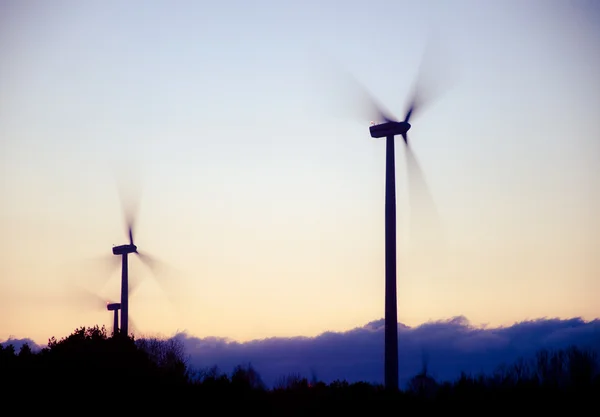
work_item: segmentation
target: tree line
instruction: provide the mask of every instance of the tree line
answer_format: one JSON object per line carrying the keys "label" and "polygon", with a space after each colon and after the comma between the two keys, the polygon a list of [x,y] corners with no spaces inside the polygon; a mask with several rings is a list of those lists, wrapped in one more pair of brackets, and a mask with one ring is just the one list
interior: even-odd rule
{"label": "tree line", "polygon": [[[363,382],[351,383],[339,380],[327,383],[298,375],[283,375],[271,389],[267,387],[251,364],[240,364],[229,374],[220,371],[218,367],[195,369],[189,365],[182,342],[175,339],[136,339],[118,334],[110,336],[104,327],[77,328],[70,336],[57,340],[51,337],[46,348],[35,352],[25,343],[18,352],[12,345],[0,346],[0,370],[2,403],[10,408],[11,402],[32,407],[98,406],[109,412],[146,409],[151,412],[193,409],[195,403],[205,408],[217,407],[221,414],[244,412],[259,412],[263,415],[293,416],[300,415],[329,415],[347,412],[372,414],[417,405],[426,409],[443,405],[445,410],[455,406],[477,408],[479,403],[503,407],[527,403],[547,407],[560,403],[580,405],[600,398],[600,366],[596,351],[574,347],[556,350],[541,350],[530,360],[521,359],[511,365],[503,365],[491,374],[470,375],[464,373],[454,381],[438,382],[424,369],[412,378],[405,388],[389,393],[380,385]],[[23,396],[32,401],[23,403]]]}

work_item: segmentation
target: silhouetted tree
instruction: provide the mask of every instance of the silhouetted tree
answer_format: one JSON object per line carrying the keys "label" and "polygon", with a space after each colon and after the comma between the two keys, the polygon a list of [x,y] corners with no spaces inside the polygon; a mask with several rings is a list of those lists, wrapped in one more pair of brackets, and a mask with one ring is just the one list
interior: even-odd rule
{"label": "silhouetted tree", "polygon": [[253,368],[251,364],[247,364],[246,366],[239,365],[235,367],[232,373],[231,378],[231,382],[235,387],[239,389],[252,390],[264,390],[266,387],[257,371]]}
{"label": "silhouetted tree", "polygon": [[428,373],[427,367],[425,365],[422,371],[418,374],[411,378],[408,383],[407,389],[410,393],[419,397],[432,398],[436,393],[437,387],[438,389],[437,382]]}
{"label": "silhouetted tree", "polygon": [[293,390],[304,389],[308,388],[309,384],[306,378],[297,373],[292,373],[287,375],[279,377],[275,383],[273,388],[280,390]]}
{"label": "silhouetted tree", "polygon": [[191,401],[197,401],[208,407],[218,406],[224,415],[243,412],[264,415],[332,415],[355,414],[361,410],[374,414],[395,412],[402,406],[417,401],[424,413],[432,402],[443,404],[445,411],[457,409],[465,413],[467,404],[478,404],[483,401],[498,410],[501,405],[520,406],[525,403],[552,404],[568,401],[579,404],[594,401],[600,391],[600,371],[596,352],[573,347],[555,351],[541,350],[530,360],[520,359],[511,364],[498,367],[491,375],[469,375],[464,373],[455,381],[436,382],[425,368],[409,381],[406,391],[388,392],[381,386],[364,382],[350,383],[344,379],[328,383],[310,381],[298,374],[289,374],[278,379],[272,390],[267,389],[256,369],[250,364],[236,366],[229,377],[216,366],[195,371],[189,369],[182,342],[176,339],[135,339],[118,334],[110,338],[104,327],[79,328],[62,340],[50,339],[47,347],[36,353],[24,343],[17,354],[13,345],[0,346],[0,372],[4,405],[10,408],[27,392],[47,408],[68,405],[69,409],[93,406],[97,393],[127,393],[129,407],[140,413],[142,405],[155,414],[159,405],[168,405],[171,414],[177,405],[186,411]]}
{"label": "silhouetted tree", "polygon": [[190,378],[187,366],[187,359],[185,356],[185,350],[182,342],[177,339],[169,339],[163,340],[156,338],[151,338],[147,339],[140,339],[136,341],[136,346],[148,355],[149,359],[155,364],[162,373],[169,376],[171,381],[181,383],[187,382]]}

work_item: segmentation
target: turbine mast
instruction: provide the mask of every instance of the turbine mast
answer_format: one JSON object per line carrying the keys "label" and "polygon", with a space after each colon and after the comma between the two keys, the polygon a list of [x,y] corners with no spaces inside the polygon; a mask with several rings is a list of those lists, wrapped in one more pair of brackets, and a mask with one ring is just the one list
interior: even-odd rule
{"label": "turbine mast", "polygon": [[119,321],[118,309],[115,309],[114,314],[113,332],[113,336],[116,336],[118,332],[118,319]]}
{"label": "turbine mast", "polygon": [[121,326],[120,331],[124,336],[128,336],[128,253],[126,252],[122,254],[122,268],[121,303]]}
{"label": "turbine mast", "polygon": [[386,389],[398,390],[398,348],[397,303],[396,270],[397,266],[396,259],[396,210],[395,175],[395,156],[394,135],[386,137],[386,180],[385,203],[385,330],[384,377]]}

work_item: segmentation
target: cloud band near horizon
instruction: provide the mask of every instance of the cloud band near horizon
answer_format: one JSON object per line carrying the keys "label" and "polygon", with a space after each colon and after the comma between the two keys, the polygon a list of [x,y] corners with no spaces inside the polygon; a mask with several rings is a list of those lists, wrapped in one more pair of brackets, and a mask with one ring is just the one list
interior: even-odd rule
{"label": "cloud band near horizon", "polygon": [[[585,321],[581,318],[561,319],[539,319],[519,322],[507,327],[485,328],[472,326],[464,316],[458,316],[451,319],[425,323],[412,328],[399,324],[399,367],[400,383],[403,387],[410,378],[422,370],[425,361],[432,376],[439,381],[456,379],[463,372],[475,374],[482,372],[488,374],[503,364],[510,364],[521,358],[528,359],[541,349],[557,349],[574,346],[600,352],[600,320]],[[199,338],[182,332],[172,336],[183,343],[191,366],[198,369],[216,366],[223,372],[229,374],[236,365],[252,364],[270,388],[281,377],[292,374],[300,375],[309,379],[314,378],[328,383],[337,379],[352,382],[363,381],[373,383],[383,383],[383,362],[384,320],[380,319],[344,332],[326,332],[315,337],[270,338],[245,342],[230,341],[226,338],[212,337]],[[9,339],[1,345],[13,344],[17,351],[26,341],[34,350],[43,348],[29,339]]]}

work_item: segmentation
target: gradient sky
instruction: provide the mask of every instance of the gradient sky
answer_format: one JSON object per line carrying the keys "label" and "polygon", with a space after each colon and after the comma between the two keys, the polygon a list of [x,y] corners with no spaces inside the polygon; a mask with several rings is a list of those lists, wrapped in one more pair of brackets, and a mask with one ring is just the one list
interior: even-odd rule
{"label": "gradient sky", "polygon": [[[130,313],[139,332],[167,334],[183,329],[197,337],[218,336],[242,341],[273,336],[312,335],[355,328],[383,316],[384,262],[384,142],[369,137],[369,118],[354,117],[363,102],[358,88],[346,82],[340,69],[348,70],[400,118],[430,34],[435,34],[435,57],[427,69],[431,81],[452,78],[452,86],[414,120],[410,136],[439,212],[439,228],[422,200],[408,201],[403,148],[397,148],[399,322],[411,325],[464,314],[474,324],[501,325],[536,317],[599,317],[600,267],[600,126],[597,120],[600,109],[600,7],[594,1],[308,1],[302,2],[252,1],[14,1],[0,0],[0,338],[27,337],[43,343],[51,336],[67,336],[77,325],[112,324],[110,315],[74,298],[69,283],[74,280],[117,302],[120,276],[86,260],[111,254],[111,245],[127,243],[115,178],[126,163],[142,185],[136,242],[141,250],[158,256],[178,271],[169,275],[177,298],[174,304],[134,258],[131,275],[143,280],[131,301]],[[317,58],[328,55],[340,64],[337,73]],[[413,225],[408,239],[409,207]]]}

